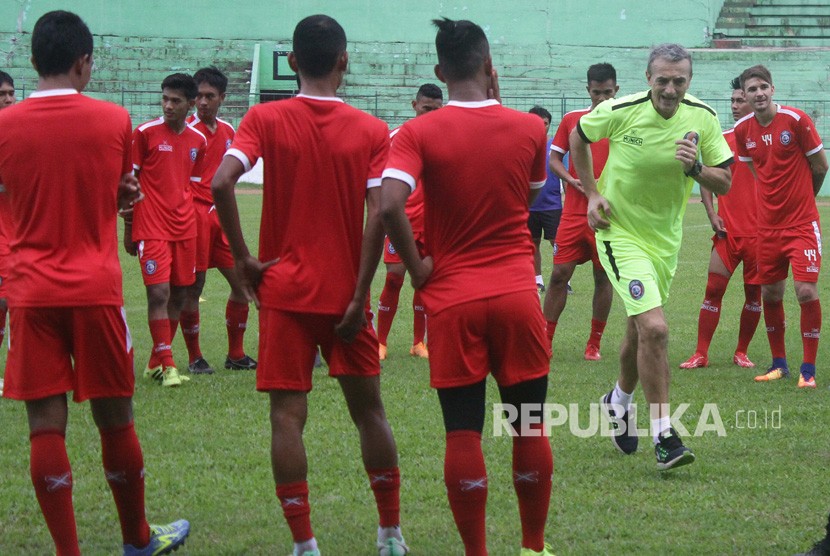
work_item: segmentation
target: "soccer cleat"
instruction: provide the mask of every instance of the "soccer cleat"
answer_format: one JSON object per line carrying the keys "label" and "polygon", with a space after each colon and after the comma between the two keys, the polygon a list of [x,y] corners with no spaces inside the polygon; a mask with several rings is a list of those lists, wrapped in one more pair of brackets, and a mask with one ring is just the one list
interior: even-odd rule
{"label": "soccer cleat", "polygon": [[[606,417],[612,425],[614,432],[611,437],[614,446],[622,453],[626,455],[632,454],[637,450],[638,444],[638,439],[635,428],[637,422],[630,420],[631,415],[631,411],[626,411],[621,417],[617,417],[614,407],[611,403],[612,391],[600,399],[600,406],[605,412]],[[625,425],[625,430],[621,432],[621,424]]]}
{"label": "soccer cleat", "polygon": [[190,525],[188,521],[184,520],[179,520],[167,525],[150,525],[150,542],[146,547],[138,548],[127,544],[123,545],[123,556],[156,556],[168,554],[176,550],[183,545],[190,531]]}
{"label": "soccer cleat", "polygon": [[797,383],[798,388],[817,388],[815,377],[811,377],[807,378],[801,373],[799,376],[798,385]]}
{"label": "soccer cleat", "polygon": [[584,355],[584,359],[588,361],[600,361],[602,358],[598,346],[591,344],[587,344],[585,350]]}
{"label": "soccer cleat", "polygon": [[766,373],[761,375],[756,376],[754,379],[757,382],[764,382],[773,381],[789,377],[789,370],[785,367],[779,367],[777,368],[772,368],[768,369]]}
{"label": "soccer cleat", "polygon": [[749,359],[746,353],[740,352],[735,352],[733,359],[733,363],[738,366],[744,368],[754,368],[755,364]]}
{"label": "soccer cleat", "polygon": [[709,362],[707,356],[700,353],[696,352],[686,361],[680,364],[678,368],[684,369],[688,369],[701,368],[708,367]]}
{"label": "soccer cleat", "polygon": [[188,365],[188,371],[193,374],[213,374],[214,370],[209,364],[203,357],[200,357]]}
{"label": "soccer cleat", "polygon": [[427,359],[429,358],[428,350],[424,342],[420,342],[410,347],[410,355],[416,357]]}
{"label": "soccer cleat", "polygon": [[382,541],[378,540],[377,542],[378,556],[403,556],[409,553],[409,548],[405,543],[404,538],[398,539],[394,537],[389,537]]}
{"label": "soccer cleat", "polygon": [[545,294],[546,290],[545,285],[540,283],[538,283],[536,284],[537,288],[537,291],[540,296],[544,294]]}
{"label": "soccer cleat", "polygon": [[172,366],[164,367],[163,375],[161,383],[163,387],[176,387],[181,385],[183,381],[183,377],[180,376],[177,368]]}
{"label": "soccer cleat", "polygon": [[257,368],[257,361],[245,354],[244,357],[240,359],[236,360],[232,359],[228,356],[225,361],[224,365],[225,369],[234,370],[253,370]]}
{"label": "soccer cleat", "polygon": [[379,344],[378,351],[379,356],[379,360],[383,361],[387,359],[387,346],[383,344]]}
{"label": "soccer cleat", "polygon": [[567,288],[567,295],[571,295],[574,294],[574,291],[569,282],[568,281]]}
{"label": "soccer cleat", "polygon": [[160,383],[162,381],[164,369],[162,365],[158,365],[157,367],[145,367],[143,374],[144,378],[154,380]]}
{"label": "soccer cleat", "polygon": [[658,469],[664,471],[685,465],[691,464],[695,459],[694,454],[684,445],[674,429],[670,428],[667,432],[661,433],[658,437],[658,442],[655,446],[655,451]]}
{"label": "soccer cleat", "polygon": [[542,551],[535,551],[531,549],[527,548],[522,548],[520,552],[520,556],[555,556],[552,551],[552,547],[547,543],[545,543]]}

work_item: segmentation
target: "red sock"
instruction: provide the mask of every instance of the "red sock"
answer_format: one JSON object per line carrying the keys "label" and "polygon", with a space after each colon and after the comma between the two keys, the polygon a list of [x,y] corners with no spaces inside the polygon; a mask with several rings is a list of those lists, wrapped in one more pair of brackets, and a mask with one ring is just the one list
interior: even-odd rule
{"label": "red sock", "polygon": [[513,438],[513,480],[518,499],[522,531],[522,547],[541,552],[544,547],[544,535],[551,493],[553,466],[553,458],[549,438],[541,434],[541,436],[517,436]]}
{"label": "red sock", "polygon": [[546,321],[546,332],[548,340],[550,345],[552,345],[553,338],[554,336],[558,321]]}
{"label": "red sock", "polygon": [[419,290],[415,290],[413,296],[413,345],[423,342],[426,334],[426,315],[423,302]]}
{"label": "red sock", "polygon": [[294,542],[299,543],[309,540],[314,536],[312,531],[310,519],[310,506],[308,500],[308,485],[306,480],[276,486],[276,493],[281,504],[284,516],[291,531]]}
{"label": "red sock", "polygon": [[228,300],[225,313],[228,338],[228,355],[231,359],[238,360],[245,357],[244,344],[243,342],[248,320],[249,310],[249,305],[246,303],[240,303]]}
{"label": "red sock", "polygon": [[758,285],[745,284],[744,287],[746,301],[740,316],[739,337],[736,352],[747,353],[749,345],[754,335],[761,317],[762,308],[761,301],[761,287]]}
{"label": "red sock", "polygon": [[724,294],[728,285],[729,278],[719,274],[709,272],[704,299],[699,313],[697,346],[696,352],[707,356],[710,344],[719,322],[722,300]]}
{"label": "red sock", "polygon": [[58,556],[80,556],[72,497],[72,476],[70,464],[66,450],[64,434],[56,430],[43,430],[30,434],[30,472],[37,499],[56,547]]}
{"label": "red sock", "polygon": [[771,302],[763,301],[763,314],[771,350],[772,358],[786,359],[785,332],[785,317],[783,301]]}
{"label": "red sock", "polygon": [[182,310],[180,314],[180,320],[182,332],[188,353],[190,363],[203,356],[200,347],[199,337],[200,329],[200,314],[198,309],[195,311],[188,311]]}
{"label": "red sock", "polygon": [[822,317],[821,308],[819,299],[815,299],[801,304],[801,328],[803,348],[803,362],[814,365],[818,348]]}
{"label": "red sock", "polygon": [[606,321],[600,321],[592,318],[591,323],[591,332],[587,344],[596,346],[598,348],[600,347],[601,339],[606,325]]}
{"label": "red sock", "polygon": [[380,527],[392,527],[400,525],[400,475],[398,467],[383,469],[368,469],[366,470],[370,480],[370,485],[376,501],[379,515],[379,523]]}
{"label": "red sock", "polygon": [[135,431],[134,423],[119,427],[100,431],[102,450],[102,459],[106,477],[114,498],[118,513],[122,531],[123,543],[138,547],[146,547],[150,540],[150,530],[145,515],[144,465],[142,451]]}
{"label": "red sock", "polygon": [[485,521],[485,512],[487,496],[487,474],[481,444],[481,434],[475,431],[458,430],[447,433],[444,469],[444,477],[450,506],[457,527],[465,547],[465,556],[487,556]]}
{"label": "red sock", "polygon": [[397,310],[399,296],[404,280],[402,275],[387,272],[384,286],[378,302],[378,340],[380,344],[386,345],[389,332],[391,328],[393,320]]}
{"label": "red sock", "polygon": [[156,362],[156,365],[150,365],[151,367],[160,365],[169,366],[176,366],[173,359],[171,345],[172,337],[170,325],[170,320],[166,319],[149,320],[150,333],[153,341],[153,354],[151,357],[151,363]]}

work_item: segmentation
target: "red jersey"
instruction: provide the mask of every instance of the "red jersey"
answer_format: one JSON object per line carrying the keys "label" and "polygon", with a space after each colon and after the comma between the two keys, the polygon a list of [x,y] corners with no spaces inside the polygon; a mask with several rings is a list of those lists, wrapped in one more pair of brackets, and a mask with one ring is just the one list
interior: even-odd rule
{"label": "red jersey", "polygon": [[529,188],[541,188],[546,180],[546,156],[547,138],[542,120],[537,116],[505,108],[495,101],[465,102],[450,101],[444,108],[407,121],[394,139],[384,176],[402,180],[414,188],[420,182],[424,191],[426,251],[434,257],[434,271],[421,292],[426,306],[432,315],[456,304],[535,288],[531,239],[527,225]]}
{"label": "red jersey", "polygon": [[[9,231],[11,228],[11,222],[10,224],[11,213],[9,205],[8,196],[2,191],[0,191],[0,258],[8,257],[10,255],[9,240]],[[1,273],[0,278],[6,278]]]}
{"label": "red jersey", "polygon": [[818,214],[812,184],[812,174],[807,157],[824,148],[814,124],[807,114],[796,108],[777,105],[777,112],[770,124],[765,127],[760,125],[753,114],[749,114],[736,123],[734,131],[739,161],[752,162],[757,176],[758,226],[762,229],[780,229],[818,220]]}
{"label": "red jersey", "polygon": [[123,305],[121,270],[118,257],[117,216],[117,195],[121,176],[130,172],[130,145],[131,123],[127,111],[113,104],[89,98],[70,89],[34,92],[28,99],[3,110],[0,116],[0,181],[6,189],[13,218],[9,231],[12,259],[8,287],[9,305],[13,307],[51,307],[93,305]]}
{"label": "red jersey", "polygon": [[200,181],[194,181],[190,184],[194,200],[212,205],[214,201],[211,190],[212,180],[220,164],[225,153],[231,146],[235,131],[231,124],[216,117],[216,132],[211,132],[207,125],[194,114],[189,117],[187,121],[191,126],[204,135],[207,141]]}
{"label": "red jersey", "polygon": [[332,97],[323,98],[300,95],[292,99],[255,105],[244,117],[227,156],[235,156],[248,171],[259,157],[263,159],[263,204],[260,229],[259,257],[263,262],[279,258],[279,262],[265,271],[258,292],[263,307],[296,312],[343,315],[354,293],[359,268],[367,188],[379,186],[389,147],[388,127],[385,123]]}
{"label": "red jersey", "polygon": [[132,239],[136,241],[149,239],[175,241],[196,237],[195,216],[190,182],[200,182],[206,146],[206,137],[187,124],[181,133],[177,134],[165,123],[163,117],[141,124],[133,133],[132,149],[133,165],[146,198],[135,206],[132,233]]}
{"label": "red jersey", "polygon": [[731,167],[732,172],[731,187],[727,194],[718,196],[718,214],[724,221],[724,225],[728,234],[734,237],[757,237],[757,194],[755,184],[755,179],[748,165],[738,160],[734,129],[724,131],[724,137],[727,141],[736,161]]}
{"label": "red jersey", "polygon": [[[423,187],[416,187],[407,199],[405,206],[405,213],[410,223],[414,234],[424,233],[424,212]],[[390,132],[390,140],[396,135],[401,128],[399,127]]]}
{"label": "red jersey", "polygon": [[[569,152],[569,137],[581,117],[590,112],[590,108],[586,108],[569,112],[565,114],[554,136],[550,149],[564,155]],[[573,213],[579,214],[587,219],[587,197],[572,185],[567,184],[563,214]],[[594,178],[598,180],[607,161],[609,150],[609,142],[607,138],[590,144],[594,171]],[[569,172],[572,177],[579,179],[573,162],[569,160]]]}

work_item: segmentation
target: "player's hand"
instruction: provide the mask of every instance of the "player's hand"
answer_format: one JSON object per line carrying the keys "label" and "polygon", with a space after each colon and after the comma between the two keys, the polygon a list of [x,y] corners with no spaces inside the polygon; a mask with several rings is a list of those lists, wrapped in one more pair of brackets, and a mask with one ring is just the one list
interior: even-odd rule
{"label": "player's hand", "polygon": [[608,218],[611,214],[611,207],[607,199],[597,193],[588,198],[588,203],[587,216],[589,225],[592,230],[605,229],[609,228],[610,224]]}
{"label": "player's hand", "polygon": [[684,174],[690,171],[698,157],[698,145],[693,141],[685,138],[675,141],[677,148],[675,158],[682,163]]}
{"label": "player's hand", "polygon": [[123,243],[125,250],[129,255],[133,256],[137,256],[138,251],[137,247],[137,243],[132,241],[131,239],[125,236]]}
{"label": "player's hand", "polygon": [[275,259],[263,263],[250,254],[246,257],[235,261],[236,272],[240,279],[241,287],[248,302],[253,302],[256,308],[260,309],[261,305],[256,293],[263,274],[266,270],[277,263],[280,259]]}
{"label": "player's hand", "polygon": [[365,312],[365,303],[352,300],[346,310],[341,321],[335,327],[335,332],[345,343],[351,343],[362,328],[364,328],[367,324]]}
{"label": "player's hand", "polygon": [[422,259],[420,264],[417,268],[410,271],[412,287],[416,289],[421,288],[428,280],[433,270],[433,257],[428,256]]}
{"label": "player's hand", "polygon": [[145,197],[141,190],[139,180],[132,174],[124,174],[121,178],[118,189],[118,207],[119,215],[123,216],[132,212],[134,205]]}
{"label": "player's hand", "polygon": [[726,230],[724,224],[724,220],[718,215],[716,214],[709,218],[712,225],[713,231],[720,235],[725,234]]}
{"label": "player's hand", "polygon": [[568,182],[569,184],[570,185],[576,189],[584,195],[585,191],[581,183],[581,180],[577,179],[573,179],[572,181]]}
{"label": "player's hand", "polygon": [[490,78],[491,80],[490,86],[488,89],[488,98],[497,100],[497,102],[501,103],[500,88],[498,80],[498,75],[497,70],[493,67]]}

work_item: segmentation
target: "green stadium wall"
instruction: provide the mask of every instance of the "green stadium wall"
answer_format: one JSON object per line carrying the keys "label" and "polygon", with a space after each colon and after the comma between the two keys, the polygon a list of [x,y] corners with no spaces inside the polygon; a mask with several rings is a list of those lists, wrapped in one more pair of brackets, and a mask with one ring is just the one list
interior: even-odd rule
{"label": "green stadium wall", "polygon": [[506,2],[493,0],[425,2],[409,0],[283,1],[249,0],[243,3],[143,0],[139,2],[75,0],[70,4],[49,0],[7,0],[0,4],[0,67],[15,76],[18,90],[31,91],[37,79],[29,64],[30,32],[38,17],[51,9],[70,9],[84,17],[95,36],[95,69],[88,93],[125,105],[136,123],[158,116],[159,84],[166,74],[192,71],[213,63],[229,74],[231,84],[223,115],[236,125],[250,103],[259,102],[259,90],[293,89],[293,82],[273,80],[273,51],[289,50],[292,30],[298,20],[311,13],[328,13],[340,21],[349,36],[350,65],[342,93],[349,102],[386,120],[393,127],[412,116],[408,101],[419,84],[434,80],[434,32],[429,19],[440,16],[475,20],[487,31],[495,64],[499,70],[505,105],[524,110],[537,103],[549,108],[555,120],[567,111],[585,105],[585,71],[591,63],[606,61],[616,66],[622,95],[646,88],[644,72],[649,47],[662,42],[679,42],[693,50],[694,74],[691,92],[716,107],[724,127],[729,126],[729,81],[744,68],[757,63],[767,64],[776,80],[776,100],[800,106],[813,116],[823,137],[830,137],[830,104],[822,99],[830,81],[830,49],[821,47],[719,50],[710,48],[712,30],[724,1],[668,2],[653,0],[579,0]]}

